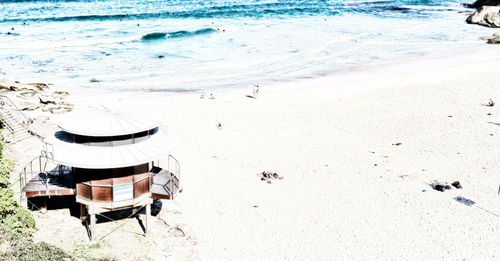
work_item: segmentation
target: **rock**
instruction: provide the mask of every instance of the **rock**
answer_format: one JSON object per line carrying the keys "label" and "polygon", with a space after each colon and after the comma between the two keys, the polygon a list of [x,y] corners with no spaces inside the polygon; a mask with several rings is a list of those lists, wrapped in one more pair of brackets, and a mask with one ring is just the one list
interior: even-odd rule
{"label": "rock", "polygon": [[52,97],[44,96],[40,96],[39,99],[40,103],[48,105],[46,104],[54,104],[55,106],[56,102],[55,99]]}
{"label": "rock", "polygon": [[53,113],[53,111],[56,111],[62,109],[62,107],[60,106],[47,106],[41,109],[43,110],[41,111],[45,112],[49,112]]}
{"label": "rock", "polygon": [[24,103],[19,104],[19,108],[23,111],[33,111],[39,108],[40,106],[37,104],[29,102],[22,102]]}
{"label": "rock", "polygon": [[44,83],[29,83],[26,85],[30,85],[35,87],[38,91],[42,91],[47,88],[48,88],[48,85]]}
{"label": "rock", "polygon": [[52,114],[60,114],[72,111],[73,109],[69,107],[55,106],[48,106],[44,108],[42,108],[42,111],[46,112],[50,112]]}
{"label": "rock", "polygon": [[55,95],[64,96],[69,96],[69,92],[65,91],[55,91],[54,93]]}
{"label": "rock", "polygon": [[50,118],[48,116],[44,116],[40,115],[41,116],[37,116],[36,118],[34,118],[35,123],[36,122],[42,123],[42,124],[47,122]]}
{"label": "rock", "polygon": [[22,92],[17,95],[18,97],[23,98],[27,98],[34,97],[36,94],[36,92],[32,91],[25,91],[27,92]]}
{"label": "rock", "polygon": [[483,26],[492,27],[500,27],[500,6],[482,6],[475,12],[466,19],[467,23],[472,24],[478,24]]}
{"label": "rock", "polygon": [[101,81],[94,78],[93,78],[88,81],[91,83],[97,83]]}
{"label": "rock", "polygon": [[74,105],[70,103],[62,101],[61,101],[56,104],[61,105],[67,107],[73,107]]}
{"label": "rock", "polygon": [[488,39],[487,42],[489,44],[499,44],[500,42],[500,38],[491,38],[493,39]]}
{"label": "rock", "polygon": [[500,43],[500,31],[498,32],[497,32],[491,36],[484,36],[479,39],[484,40],[488,41],[486,42],[490,44],[495,44]]}
{"label": "rock", "polygon": [[61,113],[70,112],[74,109],[71,107],[63,107],[64,111],[64,112]]}
{"label": "rock", "polygon": [[478,0],[471,4],[462,4],[466,7],[471,8],[475,8],[477,9],[483,6],[496,6],[500,5],[500,0]]}
{"label": "rock", "polygon": [[20,89],[18,87],[14,86],[10,86],[9,89],[11,91],[17,91]]}

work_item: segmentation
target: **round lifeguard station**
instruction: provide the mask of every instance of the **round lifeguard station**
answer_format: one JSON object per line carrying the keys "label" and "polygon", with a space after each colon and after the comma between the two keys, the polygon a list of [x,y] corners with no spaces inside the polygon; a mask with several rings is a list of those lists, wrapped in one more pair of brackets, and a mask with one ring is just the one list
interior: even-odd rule
{"label": "round lifeguard station", "polygon": [[[146,207],[145,233],[149,231],[150,207],[154,199],[172,199],[180,190],[180,171],[178,161],[169,154],[179,143],[179,135],[171,129],[160,125],[160,116],[143,110],[121,107],[108,108],[103,106],[95,106],[65,114],[58,123],[60,130],[45,139],[42,154],[38,159],[40,170],[37,176],[32,170],[32,178],[22,188],[24,198],[66,195],[75,195],[76,202],[80,204],[80,217],[89,227],[91,241],[95,238],[96,213],[127,208]],[[57,164],[54,169],[46,171],[43,167],[42,159]],[[167,163],[166,170],[159,166],[160,159],[166,159]],[[24,168],[25,179],[28,171]]]}

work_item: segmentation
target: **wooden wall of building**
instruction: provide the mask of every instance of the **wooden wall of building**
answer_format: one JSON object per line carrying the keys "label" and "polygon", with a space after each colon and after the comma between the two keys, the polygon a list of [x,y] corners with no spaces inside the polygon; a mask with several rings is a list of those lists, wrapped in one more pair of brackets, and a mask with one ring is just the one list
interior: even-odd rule
{"label": "wooden wall of building", "polygon": [[[76,186],[76,192],[77,196],[93,201],[102,201],[107,202],[118,201],[113,197],[128,198],[133,192],[133,199],[149,192],[149,174],[148,163],[138,165],[129,167],[109,169],[93,169],[73,168],[73,175]],[[118,190],[121,190],[121,195]],[[132,187],[129,186],[131,183]]]}

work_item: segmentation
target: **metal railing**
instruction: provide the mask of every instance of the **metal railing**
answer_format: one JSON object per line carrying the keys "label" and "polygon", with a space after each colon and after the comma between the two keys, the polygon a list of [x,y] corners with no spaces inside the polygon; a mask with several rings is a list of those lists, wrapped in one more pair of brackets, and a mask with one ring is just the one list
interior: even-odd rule
{"label": "metal railing", "polygon": [[[167,162],[167,166],[166,171],[171,174],[170,175],[168,181],[164,184],[162,186],[165,192],[169,195],[170,195],[170,199],[173,199],[175,193],[174,186],[176,187],[178,192],[182,192],[182,189],[180,185],[180,177],[181,173],[180,168],[180,164],[178,160],[173,156],[172,155],[168,155]],[[157,160],[155,165],[153,161],[153,167],[157,167],[161,169],[159,160]],[[155,183],[153,184],[160,185],[162,184]],[[156,174],[151,174],[154,175]]]}
{"label": "metal railing", "polygon": [[[180,174],[181,176],[180,168],[180,164],[178,160],[174,157],[171,155],[168,156],[167,165],[167,170],[171,173],[173,173],[180,181]],[[170,169],[171,163],[172,160],[172,166],[176,168],[173,168],[176,170],[172,171],[171,167]]]}
{"label": "metal railing", "polygon": [[[35,172],[37,176],[40,173],[44,173],[47,165],[48,161],[45,155],[42,152],[42,154],[34,158],[30,161],[23,167],[19,173],[19,179],[15,182],[11,184],[15,184],[17,182],[19,182],[21,195],[24,187],[34,176]],[[37,170],[36,165],[37,161],[38,163],[38,171],[35,170]],[[43,162],[45,164],[42,164],[42,160]],[[35,165],[35,169],[34,167],[33,165]]]}
{"label": "metal railing", "polygon": [[42,173],[62,176],[63,175],[71,173],[72,169],[70,167],[52,162],[51,166],[49,166],[50,171],[47,171],[47,167],[51,161],[46,152],[42,150],[40,155],[34,158],[30,161],[20,170],[19,174],[19,178],[14,182],[10,184],[13,185],[19,181],[20,192],[22,198],[22,192],[27,183],[31,180],[36,176]]}
{"label": "metal railing", "polygon": [[6,121],[7,115],[10,113],[6,110],[2,109],[2,115],[3,113],[1,120],[6,129],[12,134],[14,134],[14,128],[10,123],[7,119]]}
{"label": "metal railing", "polygon": [[54,148],[53,144],[46,141],[46,139],[44,139],[42,140],[44,149],[42,152],[45,153],[46,157],[53,160],[54,158]]}
{"label": "metal railing", "polygon": [[[25,115],[9,97],[5,95],[1,95],[0,93],[0,98],[1,98],[8,101],[11,106],[15,108],[14,113],[15,111],[17,115],[14,116],[17,116],[13,118],[17,119],[16,118],[21,119],[20,124],[24,127],[29,131],[29,127],[30,125],[33,121]],[[3,105],[5,104],[0,104]]]}

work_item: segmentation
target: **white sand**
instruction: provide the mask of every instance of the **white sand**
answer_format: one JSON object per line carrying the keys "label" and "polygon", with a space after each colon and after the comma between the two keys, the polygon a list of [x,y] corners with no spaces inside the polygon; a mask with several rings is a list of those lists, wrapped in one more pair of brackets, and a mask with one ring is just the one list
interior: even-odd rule
{"label": "white sand", "polygon": [[[198,94],[160,94],[122,95],[122,101],[151,104],[164,112],[164,124],[176,129],[183,135],[182,145],[174,153],[181,163],[184,192],[174,200],[182,207],[183,219],[196,236],[198,256],[204,260],[458,260],[500,260],[500,199],[498,195],[500,163],[500,62],[482,54],[454,58],[427,59],[361,69],[352,74],[261,87],[258,99],[246,98],[252,88],[227,92],[217,92],[215,100],[200,99]],[[77,106],[111,102],[117,95],[90,95],[74,95],[70,98]],[[435,191],[426,184],[434,180],[461,182],[463,190]],[[276,171],[285,178],[268,184],[255,174],[265,170]],[[476,202],[473,206],[467,206],[453,199],[462,196]],[[491,98],[499,103],[493,107],[481,106]],[[498,57],[499,51],[490,51],[490,57]],[[220,131],[216,126],[219,122],[223,125]]]}

